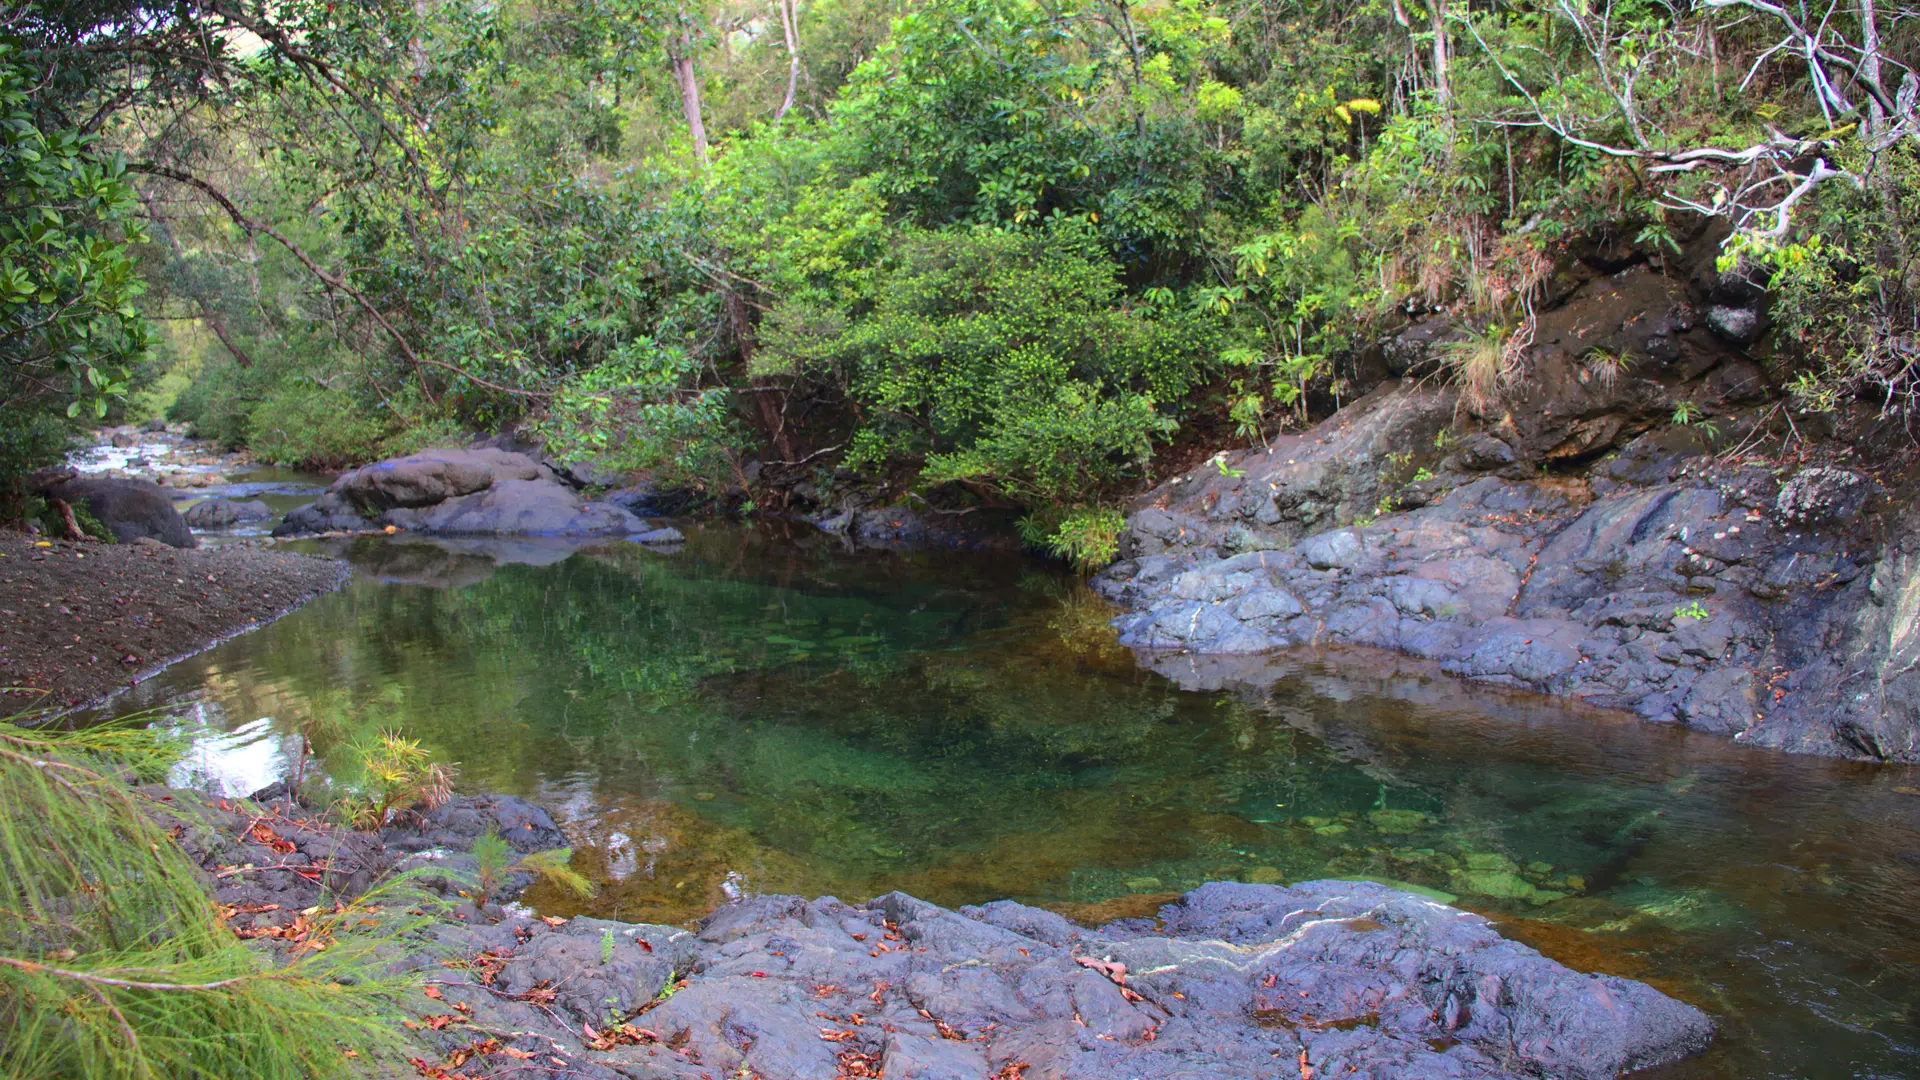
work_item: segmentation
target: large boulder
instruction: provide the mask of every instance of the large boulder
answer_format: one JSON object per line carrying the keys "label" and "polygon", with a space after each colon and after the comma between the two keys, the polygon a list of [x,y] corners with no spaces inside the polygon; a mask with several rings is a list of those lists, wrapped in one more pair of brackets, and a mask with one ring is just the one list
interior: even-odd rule
{"label": "large boulder", "polygon": [[457,497],[484,491],[501,481],[554,480],[552,471],[523,454],[492,448],[473,449],[433,449],[368,465],[339,477],[329,489],[363,512],[377,513],[392,509],[432,506]]}
{"label": "large boulder", "polygon": [[428,507],[392,509],[384,515],[385,522],[407,530],[439,535],[540,535],[573,536],[624,535],[648,531],[646,523],[611,503],[588,503],[571,489],[551,480],[511,479]]}
{"label": "large boulder", "polygon": [[290,512],[273,535],[290,536],[319,533],[379,531],[388,527],[433,535],[456,536],[542,535],[572,537],[628,535],[649,531],[648,524],[611,502],[590,502],[559,481],[549,467],[521,453],[488,447],[432,450],[369,465],[340,476],[315,502]]}
{"label": "large boulder", "polygon": [[197,545],[186,523],[164,490],[155,484],[145,480],[88,478],[69,479],[44,490],[46,496],[85,506],[90,514],[108,528],[119,542],[130,543],[142,538],[150,538],[177,548],[191,548]]}
{"label": "large boulder", "polygon": [[190,527],[200,529],[224,529],[243,523],[265,520],[273,516],[273,510],[267,503],[258,500],[240,501],[221,499],[210,499],[194,505],[185,512],[184,519]]}

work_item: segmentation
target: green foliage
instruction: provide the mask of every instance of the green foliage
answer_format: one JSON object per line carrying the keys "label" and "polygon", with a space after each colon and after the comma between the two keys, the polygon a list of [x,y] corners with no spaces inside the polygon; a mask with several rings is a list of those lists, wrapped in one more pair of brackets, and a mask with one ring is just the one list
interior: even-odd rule
{"label": "green foliage", "polygon": [[1674,609],[1673,619],[1680,620],[1705,621],[1711,617],[1711,612],[1702,605],[1699,601],[1695,600],[1685,605],[1678,606]]}
{"label": "green foliage", "polygon": [[445,803],[451,796],[451,787],[456,771],[452,765],[431,761],[431,754],[416,740],[407,739],[394,730],[382,730],[356,744],[352,752],[360,768],[358,790],[341,802],[340,813],[354,828],[374,832],[389,826],[401,815],[419,808],[431,809]]}
{"label": "green foliage", "polygon": [[121,157],[102,148],[98,135],[62,128],[45,129],[28,102],[38,75],[21,62],[17,46],[0,41],[0,407],[14,409],[28,403],[62,406],[67,416],[105,417],[110,401],[127,393],[130,368],[145,355],[149,331],[134,302],[144,288],[128,246],[144,238],[133,215],[136,198]]}
{"label": "green foliage", "polygon": [[405,980],[391,977],[384,950],[405,927],[362,905],[313,919],[311,940],[331,942],[325,950],[305,950],[274,966],[235,937],[214,908],[195,869],[120,776],[150,781],[163,775],[174,748],[151,730],[118,725],[75,732],[53,732],[0,723],[0,1015],[7,1016],[7,1038],[0,1042],[0,1077],[327,1077],[351,1075],[355,1066],[342,1050],[359,1054],[395,1045],[394,1026],[383,1017]]}
{"label": "green foliage", "polygon": [[25,475],[31,471],[57,464],[75,439],[75,428],[66,418],[39,408],[0,408],[0,524],[17,524],[37,515],[45,507],[26,490]]}
{"label": "green foliage", "polygon": [[1480,329],[1468,328],[1463,339],[1440,346],[1440,359],[1465,401],[1476,410],[1485,410],[1493,405],[1513,375],[1513,361],[1508,348],[1509,340],[1507,332],[1496,324]]}
{"label": "green foliage", "polygon": [[479,895],[484,898],[491,895],[506,873],[516,871],[531,872],[557,886],[582,897],[591,897],[596,890],[591,882],[568,866],[572,853],[570,848],[551,849],[527,854],[515,861],[512,847],[500,836],[496,826],[489,825],[487,831],[474,842],[471,851],[478,865]]}
{"label": "green foliage", "polygon": [[1093,572],[1112,562],[1118,554],[1119,542],[1127,530],[1126,520],[1119,510],[1109,507],[1048,507],[1020,519],[1018,526],[1023,541],[1029,546],[1068,561],[1084,572]]}
{"label": "green foliage", "polygon": [[768,352],[789,358],[795,366],[843,384],[868,418],[856,433],[848,464],[873,466],[901,458],[924,460],[922,478],[931,483],[967,482],[1027,504],[1076,498],[1132,475],[1176,423],[1156,409],[1155,401],[1178,399],[1205,372],[1205,338],[1179,319],[1153,317],[1123,305],[1116,269],[1084,222],[1062,218],[1038,233],[971,231],[907,234],[894,263],[876,279],[871,300],[847,305],[835,318],[806,320],[815,332],[793,330],[768,342]]}
{"label": "green foliage", "polygon": [[618,347],[606,361],[563,382],[557,390],[546,416],[536,428],[560,460],[574,462],[594,458],[609,468],[644,472],[669,483],[709,489],[723,485],[742,445],[724,388],[700,386],[701,365],[683,349],[663,347],[649,341],[639,341]]}
{"label": "green foliage", "polygon": [[[1704,213],[1733,221],[1726,266],[1775,293],[1777,379],[1805,409],[1835,409],[1864,392],[1891,408],[1920,404],[1913,338],[1920,169],[1915,141],[1785,62],[1773,16],[1627,1],[1526,10],[1458,5],[1408,15],[1391,5],[995,0],[819,0],[799,20],[802,77],[786,110],[787,44],[776,23],[687,2],[510,0],[483,5],[297,1],[259,14],[260,32],[234,36],[217,11],[189,6],[169,20],[27,20],[28,45],[4,59],[11,232],[0,237],[48,265],[85,252],[87,333],[52,323],[31,356],[74,356],[57,404],[123,393],[145,341],[139,312],[161,316],[165,374],[193,380],[168,413],[274,462],[344,465],[452,434],[530,423],[558,453],[712,490],[744,482],[744,457],[813,462],[1034,510],[1112,500],[1161,444],[1227,429],[1248,442],[1321,418],[1373,377],[1363,348],[1395,319],[1439,315],[1483,330],[1443,355],[1470,406],[1488,408],[1524,370],[1532,309],[1553,270],[1596,245],[1673,268]],[[696,157],[668,51],[696,70],[710,149]],[[133,191],[106,142],[125,143],[156,223],[148,240],[127,226]],[[1785,138],[1797,163],[1771,178],[1718,163]],[[1840,54],[1864,41],[1858,8],[1820,23]],[[1772,208],[1816,158],[1844,177]],[[1912,52],[1912,28],[1881,15],[1886,63]],[[90,143],[51,118],[99,114],[107,137]],[[11,319],[44,305],[39,285],[1,295]],[[1627,372],[1625,358],[1593,354],[1587,374],[1609,384]],[[191,73],[174,66],[188,40],[206,48]],[[126,48],[73,48],[87,34]],[[1674,168],[1686,145],[1714,152]]]}

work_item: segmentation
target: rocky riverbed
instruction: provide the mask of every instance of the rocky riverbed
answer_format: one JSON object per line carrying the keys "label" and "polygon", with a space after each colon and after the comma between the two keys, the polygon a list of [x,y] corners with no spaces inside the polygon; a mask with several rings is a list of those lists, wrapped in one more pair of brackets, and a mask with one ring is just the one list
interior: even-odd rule
{"label": "rocky riverbed", "polygon": [[156,812],[212,877],[216,898],[238,933],[274,950],[299,944],[303,913],[322,901],[350,900],[394,872],[419,867],[449,907],[398,963],[425,976],[405,1025],[422,1047],[412,1066],[419,1076],[518,1077],[972,1080],[1161,1077],[1236,1079],[1351,1075],[1450,1078],[1559,1077],[1596,1080],[1679,1059],[1707,1047],[1714,1029],[1707,1016],[1638,982],[1575,972],[1499,935],[1479,916],[1369,882],[1315,881],[1288,887],[1215,882],[1184,895],[1152,917],[1083,928],[1053,913],[1004,901],[951,911],[896,892],[867,902],[742,895],[691,927],[538,918],[502,900],[518,891],[525,874],[475,904],[470,846],[490,826],[522,853],[565,842],[545,810],[516,798],[464,797],[376,838],[326,825],[275,787],[253,803],[150,788]]}

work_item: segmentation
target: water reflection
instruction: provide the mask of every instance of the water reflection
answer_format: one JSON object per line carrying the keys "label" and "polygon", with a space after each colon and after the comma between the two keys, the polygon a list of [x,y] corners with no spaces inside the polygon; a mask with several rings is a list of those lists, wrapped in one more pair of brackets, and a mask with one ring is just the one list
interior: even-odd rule
{"label": "water reflection", "polygon": [[857,898],[899,887],[948,905],[1009,896],[1091,918],[1129,913],[1205,881],[1365,877],[1425,888],[1501,918],[1510,932],[1577,966],[1648,979],[1722,1016],[1731,1036],[1712,1059],[1674,1075],[1897,1075],[1913,1071],[1920,937],[1910,901],[1920,883],[1920,799],[1912,772],[1781,757],[1550,701],[1471,688],[1393,656],[1328,654],[1222,660],[1135,656],[1113,645],[1105,608],[1072,580],[1022,560],[948,554],[849,557],[829,538],[705,526],[674,554],[624,544],[498,550],[362,539],[337,548],[366,570],[346,591],[175,667],[145,688],[147,698],[193,693],[255,732],[314,739],[332,771],[350,770],[339,749],[353,732],[398,725],[462,767],[465,786],[525,794],[553,807],[576,841],[576,866],[603,885],[593,902],[536,892],[536,907],[654,921],[690,920],[723,900],[730,886]]}

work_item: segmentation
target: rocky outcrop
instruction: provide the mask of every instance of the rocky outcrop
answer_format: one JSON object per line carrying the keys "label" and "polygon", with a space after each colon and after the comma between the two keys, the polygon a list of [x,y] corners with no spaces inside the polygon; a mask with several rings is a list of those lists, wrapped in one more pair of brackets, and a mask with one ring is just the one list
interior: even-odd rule
{"label": "rocky outcrop", "polygon": [[[1483,918],[1371,883],[1322,881],[1288,888],[1220,883],[1202,887],[1164,909],[1160,918],[1085,930],[1052,913],[1005,901],[952,911],[895,892],[863,905],[779,896],[750,898],[716,912],[695,931],[577,919],[558,927],[516,918],[491,927],[449,929],[441,938],[465,954],[498,958],[488,989],[443,973],[445,1000],[467,1008],[476,1027],[516,1032],[520,1048],[566,1055],[546,1062],[557,1073],[581,1058],[601,1076],[684,1077],[745,1074],[815,1080],[856,1075],[955,1080],[1019,1074],[1032,1078],[1181,1077],[1224,1080],[1312,1073],[1480,1078],[1542,1076],[1597,1080],[1682,1058],[1707,1046],[1714,1028],[1706,1016],[1639,983],[1576,973],[1498,935]],[[543,986],[558,991],[546,1009],[526,1003]],[[465,1033],[446,1032],[449,1053],[469,1041]]]}
{"label": "rocky outcrop", "polygon": [[1123,559],[1096,579],[1096,587],[1131,611],[1116,622],[1123,642],[1141,648],[1238,655],[1301,645],[1350,644],[1393,649],[1431,660],[1457,675],[1567,696],[1772,747],[1889,760],[1920,760],[1920,713],[1906,675],[1912,612],[1901,607],[1914,570],[1900,547],[1876,557],[1865,517],[1885,500],[1870,477],[1831,465],[1777,472],[1704,454],[1689,431],[1658,428],[1577,474],[1542,475],[1537,461],[1557,443],[1533,439],[1530,460],[1485,430],[1429,436],[1450,415],[1445,392],[1392,383],[1311,431],[1260,450],[1225,455],[1165,484],[1135,506]]}
{"label": "rocky outcrop", "polygon": [[43,490],[45,495],[72,504],[82,505],[122,543],[131,543],[142,538],[149,538],[176,548],[193,548],[197,543],[184,520],[164,490],[154,483],[142,480],[81,477],[55,484]]}
{"label": "rocky outcrop", "polygon": [[[1497,392],[1477,397],[1447,389],[1442,351],[1462,333],[1442,316],[1414,322],[1377,349],[1378,365],[1397,375],[1313,428],[1261,448],[1222,453],[1135,501],[1118,561],[1095,585],[1130,611],[1116,622],[1126,644],[1218,656],[1305,645],[1348,644],[1389,648],[1436,662],[1455,674],[1578,699],[1770,747],[1879,760],[1920,761],[1920,682],[1912,682],[1915,608],[1904,599],[1920,568],[1907,551],[1911,529],[1891,520],[1889,493],[1838,444],[1815,449],[1826,461],[1727,452],[1713,432],[1749,432],[1769,416],[1767,379],[1746,352],[1767,329],[1764,294],[1738,278],[1708,273],[1690,282],[1629,263],[1555,280]],[[1809,449],[1796,430],[1796,456]]]}
{"label": "rocky outcrop", "polygon": [[274,512],[268,504],[260,500],[240,501],[224,499],[209,499],[191,506],[184,515],[185,522],[190,527],[203,530],[230,528],[238,524],[270,519]]}
{"label": "rocky outcrop", "polygon": [[369,465],[340,476],[313,504],[290,511],[275,536],[396,529],[442,536],[531,535],[572,537],[628,535],[648,532],[652,526],[611,502],[590,502],[557,479],[551,468],[521,453],[486,447],[432,450]]}
{"label": "rocky outcrop", "polygon": [[[785,896],[746,896],[708,916],[696,930],[584,918],[547,920],[471,902],[474,840],[491,828],[523,853],[565,842],[545,811],[518,798],[468,796],[375,837],[317,824],[277,786],[255,794],[261,805],[205,802],[186,792],[157,792],[156,812],[203,867],[249,867],[214,879],[221,908],[241,935],[282,944],[316,903],[357,896],[402,868],[458,905],[395,965],[429,972],[433,987],[411,1029],[467,1076],[684,1078],[743,1075],[810,1080],[879,1075],[921,1080],[1156,1077],[1226,1080],[1285,1075],[1389,1075],[1491,1080],[1527,1076],[1604,1080],[1700,1052],[1715,1030],[1704,1013],[1631,980],[1575,972],[1499,935],[1484,918],[1372,882],[1318,881],[1287,887],[1214,882],[1143,918],[1086,930],[1053,913],[1005,901],[951,911],[896,892],[863,904]],[[528,875],[509,872],[497,897],[516,894]]]}

